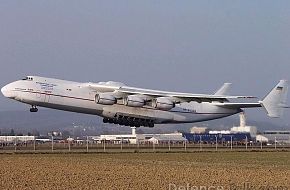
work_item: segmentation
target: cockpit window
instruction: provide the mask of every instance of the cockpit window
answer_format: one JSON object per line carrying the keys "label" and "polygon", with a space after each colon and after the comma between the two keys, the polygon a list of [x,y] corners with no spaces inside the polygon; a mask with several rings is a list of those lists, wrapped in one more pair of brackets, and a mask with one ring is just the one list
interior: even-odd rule
{"label": "cockpit window", "polygon": [[21,80],[28,80],[32,81],[34,79],[31,77],[26,77]]}

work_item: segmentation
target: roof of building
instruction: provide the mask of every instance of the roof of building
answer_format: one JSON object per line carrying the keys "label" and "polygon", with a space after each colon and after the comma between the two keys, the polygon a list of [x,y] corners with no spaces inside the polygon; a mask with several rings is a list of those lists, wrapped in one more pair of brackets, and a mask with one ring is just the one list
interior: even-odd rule
{"label": "roof of building", "polygon": [[148,140],[151,141],[155,140],[162,141],[187,141],[187,139],[183,137],[178,135],[173,135],[175,136],[171,135],[161,135],[157,136],[154,136],[150,139]]}

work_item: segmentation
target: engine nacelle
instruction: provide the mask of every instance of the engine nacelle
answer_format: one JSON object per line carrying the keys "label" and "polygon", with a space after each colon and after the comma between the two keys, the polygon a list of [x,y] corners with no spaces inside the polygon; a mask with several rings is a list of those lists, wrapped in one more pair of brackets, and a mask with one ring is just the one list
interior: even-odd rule
{"label": "engine nacelle", "polygon": [[116,103],[117,103],[117,99],[110,93],[99,93],[101,94],[97,94],[95,97],[95,102],[98,104],[108,105],[112,105]]}
{"label": "engine nacelle", "polygon": [[144,98],[143,98],[138,95],[131,95],[129,96],[125,98],[124,97],[123,103],[125,106],[138,107],[143,107],[145,105],[145,101]]}
{"label": "engine nacelle", "polygon": [[152,101],[152,107],[157,108],[155,109],[165,110],[166,110],[166,111],[171,109],[175,107],[175,103],[169,99],[165,97],[162,97],[154,99]]}

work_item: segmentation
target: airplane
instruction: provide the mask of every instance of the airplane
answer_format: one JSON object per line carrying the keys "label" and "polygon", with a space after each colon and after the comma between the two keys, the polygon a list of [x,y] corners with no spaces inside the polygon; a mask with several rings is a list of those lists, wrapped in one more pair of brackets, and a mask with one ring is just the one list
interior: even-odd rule
{"label": "airplane", "polygon": [[282,116],[284,108],[290,108],[286,104],[288,88],[288,81],[282,79],[265,98],[259,101],[249,103],[235,102],[240,99],[246,100],[256,98],[252,96],[231,96],[227,94],[232,83],[225,83],[218,91],[213,94],[199,94],[172,92],[146,89],[131,87],[119,82],[115,82],[111,81],[94,83],[90,82],[86,83],[82,83],[43,77],[35,76],[28,76],[23,79],[13,82],[5,86],[0,90],[5,97],[30,105],[31,107],[30,112],[37,112],[39,107],[43,107],[73,112],[97,115],[103,118],[103,123],[111,123],[134,127],[154,127],[155,124],[186,123],[191,123],[212,120],[227,117],[242,112],[246,108],[253,108],[264,107],[269,117],[278,117]]}

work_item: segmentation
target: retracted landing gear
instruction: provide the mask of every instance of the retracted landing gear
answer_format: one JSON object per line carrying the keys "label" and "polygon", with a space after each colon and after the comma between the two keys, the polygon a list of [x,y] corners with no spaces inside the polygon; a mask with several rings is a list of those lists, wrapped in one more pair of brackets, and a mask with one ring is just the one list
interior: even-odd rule
{"label": "retracted landing gear", "polygon": [[38,112],[38,108],[36,106],[32,106],[32,108],[30,108],[30,112]]}

